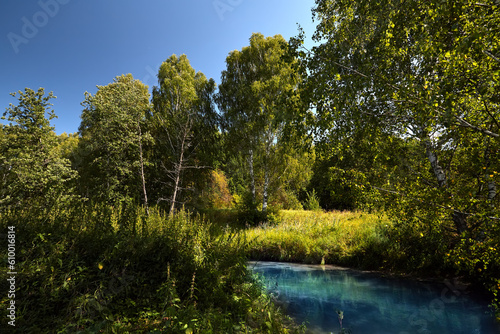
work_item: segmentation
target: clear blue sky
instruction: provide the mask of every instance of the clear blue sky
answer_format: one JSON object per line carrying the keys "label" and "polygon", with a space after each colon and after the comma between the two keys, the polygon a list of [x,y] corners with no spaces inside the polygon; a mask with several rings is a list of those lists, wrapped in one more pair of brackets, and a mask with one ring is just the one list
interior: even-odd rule
{"label": "clear blue sky", "polygon": [[97,85],[105,85],[111,82],[115,76],[129,73],[152,88],[156,83],[156,74],[160,63],[173,54],[186,54],[195,70],[202,72],[219,83],[221,71],[225,68],[225,59],[229,52],[247,46],[252,32],[259,32],[267,36],[280,34],[287,39],[298,34],[297,22],[304,28],[309,38],[316,27],[311,18],[311,9],[314,5],[314,0],[152,0],[145,1],[115,0],[0,0],[0,113],[4,112],[10,103],[17,104],[17,100],[8,94],[28,87],[36,90],[43,86],[47,92],[53,91],[57,98],[51,101],[58,119],[53,120],[57,134],[77,132],[85,91],[95,93]]}

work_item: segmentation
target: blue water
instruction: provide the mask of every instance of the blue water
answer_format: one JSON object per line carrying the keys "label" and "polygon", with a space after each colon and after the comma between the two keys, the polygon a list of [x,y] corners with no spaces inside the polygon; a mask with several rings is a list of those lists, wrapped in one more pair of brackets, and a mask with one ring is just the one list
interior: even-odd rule
{"label": "blue water", "polygon": [[343,311],[342,328],[353,334],[408,334],[421,333],[444,334],[500,334],[500,324],[495,321],[486,301],[467,292],[464,286],[448,281],[444,284],[423,282],[400,278],[384,277],[378,274],[364,272],[329,266],[317,266],[272,262],[250,262],[248,267],[260,276],[269,292],[286,313],[295,319],[297,323],[305,323],[311,333],[339,333],[341,328],[337,311]]}

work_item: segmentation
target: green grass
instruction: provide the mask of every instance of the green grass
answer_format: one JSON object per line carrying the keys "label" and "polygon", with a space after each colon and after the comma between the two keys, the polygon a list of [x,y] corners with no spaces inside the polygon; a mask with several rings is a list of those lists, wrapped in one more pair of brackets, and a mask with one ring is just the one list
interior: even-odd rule
{"label": "green grass", "polygon": [[[12,332],[23,333],[230,333],[291,333],[299,330],[291,324],[284,326],[286,318],[269,300],[261,284],[246,272],[247,244],[243,235],[228,228],[223,229],[182,211],[171,217],[152,208],[149,216],[139,207],[115,208],[104,205],[80,204],[47,212],[36,212],[28,209],[0,214],[0,229],[3,238],[9,226],[16,226],[16,326]],[[7,319],[6,309],[10,301],[6,293],[0,296],[0,317]],[[1,291],[8,291],[7,280],[1,280],[0,287]],[[1,263],[7,263],[7,252],[2,252]],[[6,277],[7,267],[3,265],[0,271],[2,277]]]}
{"label": "green grass", "polygon": [[265,224],[245,230],[245,234],[250,246],[248,252],[252,260],[280,261],[317,264],[334,264],[354,268],[375,270],[417,277],[439,278],[444,279],[458,276],[479,288],[489,292],[492,298],[492,306],[500,320],[500,289],[498,252],[497,225],[493,225],[491,238],[476,240],[472,238],[462,238],[458,246],[448,231],[438,226],[429,226],[419,221],[413,222],[394,218],[394,221],[384,214],[371,214],[359,212],[288,211],[282,210],[275,224]]}
{"label": "green grass", "polygon": [[255,260],[267,260],[297,262],[317,264],[330,264],[349,265],[359,267],[383,267],[383,259],[378,258],[373,263],[373,257],[380,253],[388,242],[386,231],[392,224],[385,215],[370,214],[359,212],[340,212],[300,211],[284,210],[280,212],[279,223],[275,225],[263,225],[247,230],[246,236],[250,243],[250,257]]}
{"label": "green grass", "polygon": [[[8,225],[16,227],[16,326],[13,332],[52,333],[288,333],[300,332],[300,328],[287,319],[264,292],[263,286],[246,272],[247,259],[333,264],[359,268],[395,271],[409,273],[442,267],[444,254],[437,246],[442,236],[436,233],[425,235],[426,229],[405,229],[392,223],[385,215],[357,212],[282,211],[273,218],[274,223],[245,228],[236,222],[237,212],[229,210],[206,215],[218,223],[210,223],[204,218],[181,211],[171,217],[153,208],[149,216],[139,207],[133,206],[120,208],[79,203],[73,206],[41,212],[26,209],[0,214],[0,234],[6,246]],[[0,317],[7,320],[8,295],[0,295]],[[0,290],[8,291],[8,281],[2,280]],[[7,276],[7,265],[0,267],[0,276]],[[7,263],[7,251],[0,255],[1,263]]]}

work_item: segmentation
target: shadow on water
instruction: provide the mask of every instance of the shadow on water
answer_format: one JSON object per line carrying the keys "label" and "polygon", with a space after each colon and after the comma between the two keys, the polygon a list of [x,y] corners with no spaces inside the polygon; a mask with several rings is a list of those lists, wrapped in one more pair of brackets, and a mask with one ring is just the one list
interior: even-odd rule
{"label": "shadow on water", "polygon": [[422,333],[451,334],[500,334],[500,325],[496,322],[487,305],[487,301],[467,293],[462,286],[449,282],[445,284],[422,282],[400,278],[384,277],[379,274],[370,273],[329,266],[318,266],[273,262],[250,262],[249,269],[261,276],[269,291],[284,309],[286,313],[294,318],[299,323],[305,322],[312,333],[340,333],[340,325],[338,311],[343,311],[342,326],[353,334],[407,334]]}

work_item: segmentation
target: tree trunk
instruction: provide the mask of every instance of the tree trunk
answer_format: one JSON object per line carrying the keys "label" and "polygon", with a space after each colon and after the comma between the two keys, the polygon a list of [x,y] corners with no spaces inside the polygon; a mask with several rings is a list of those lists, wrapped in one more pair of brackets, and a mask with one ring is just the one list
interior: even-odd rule
{"label": "tree trunk", "polygon": [[467,230],[467,219],[466,221],[467,216],[465,213],[458,211],[454,211],[453,215],[452,213],[452,218],[455,225],[455,227],[458,233],[461,234]]}
{"label": "tree trunk", "polygon": [[149,216],[148,200],[145,182],[144,166],[143,161],[142,140],[142,134],[140,125],[138,120],[137,125],[138,125],[139,139],[139,149],[140,159],[141,177],[143,194],[146,213]]}
{"label": "tree trunk", "polygon": [[268,200],[268,196],[269,178],[269,172],[267,166],[265,166],[265,170],[264,172],[265,174],[264,178],[263,197],[262,212],[265,213],[267,212]]}
{"label": "tree trunk", "polygon": [[446,175],[443,169],[439,164],[438,158],[435,152],[433,151],[431,143],[429,138],[424,139],[425,150],[426,148],[426,154],[431,165],[434,174],[438,182],[440,188],[447,188],[447,182]]}
{"label": "tree trunk", "polygon": [[256,194],[255,181],[253,163],[253,149],[250,149],[249,153],[249,157],[248,159],[250,176],[251,180],[250,179],[251,185],[250,183],[251,188],[252,200],[254,204],[256,200]]}
{"label": "tree trunk", "polygon": [[489,169],[490,163],[490,140],[489,136],[486,140],[485,147],[486,145],[485,154],[485,160],[484,165],[486,166],[485,173],[485,177],[488,187],[488,193],[487,197],[490,202],[492,202],[496,196],[496,184],[493,178],[490,173]]}
{"label": "tree trunk", "polygon": [[187,135],[187,131],[184,131],[181,143],[180,151],[180,155],[178,164],[176,164],[175,169],[174,191],[172,196],[171,203],[170,211],[170,215],[174,214],[176,199],[180,183],[180,177],[184,162],[184,156],[185,144]]}
{"label": "tree trunk", "polygon": [[[444,190],[447,188],[447,178],[444,169],[440,166],[437,154],[434,151],[428,134],[426,134],[425,140],[423,140],[426,152],[426,154],[431,165],[431,167],[440,188]],[[452,215],[452,220],[455,226],[456,231],[460,234],[466,231],[467,227],[467,216],[465,213],[455,210]]]}
{"label": "tree trunk", "polygon": [[493,201],[496,196],[496,185],[494,181],[491,177],[489,177],[488,186],[488,199],[489,201]]}

